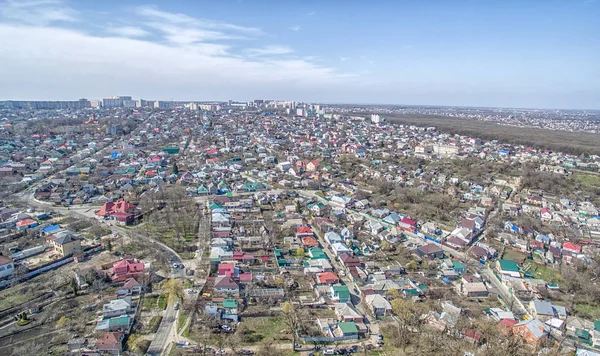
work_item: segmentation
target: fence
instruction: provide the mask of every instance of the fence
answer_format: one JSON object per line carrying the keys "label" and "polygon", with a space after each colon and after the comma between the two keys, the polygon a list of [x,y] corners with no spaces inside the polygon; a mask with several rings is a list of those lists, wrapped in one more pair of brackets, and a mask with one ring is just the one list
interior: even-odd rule
{"label": "fence", "polygon": [[[48,271],[53,270],[64,265],[73,261],[75,257],[70,256],[51,263],[47,264],[32,271],[30,271],[21,276],[0,282],[0,289],[4,288],[13,283],[18,283],[30,279]],[[91,246],[83,250],[89,255],[100,251],[105,248],[101,245]]]}
{"label": "fence", "polygon": [[350,336],[330,337],[301,337],[298,339],[302,342],[312,342],[331,343],[341,341],[355,340],[359,339],[357,335],[348,335]]}

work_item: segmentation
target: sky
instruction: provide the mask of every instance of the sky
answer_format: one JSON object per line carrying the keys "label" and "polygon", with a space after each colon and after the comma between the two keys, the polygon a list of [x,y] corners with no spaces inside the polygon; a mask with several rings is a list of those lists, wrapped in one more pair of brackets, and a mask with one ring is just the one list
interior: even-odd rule
{"label": "sky", "polygon": [[477,106],[580,109],[600,109],[600,0],[392,0],[371,1],[363,0],[296,1],[266,0],[165,1],[73,0],[0,0],[0,100],[74,100],[84,97],[90,99],[122,95],[155,100],[238,100],[269,99],[332,103]]}

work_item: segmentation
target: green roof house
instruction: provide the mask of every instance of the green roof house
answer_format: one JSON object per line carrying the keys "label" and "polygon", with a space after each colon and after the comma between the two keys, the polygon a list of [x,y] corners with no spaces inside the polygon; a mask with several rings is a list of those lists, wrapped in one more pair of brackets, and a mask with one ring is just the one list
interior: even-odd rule
{"label": "green roof house", "polygon": [[501,259],[496,262],[496,268],[497,270],[500,274],[512,277],[516,277],[517,278],[521,277],[519,267],[515,261],[511,260],[510,260]]}
{"label": "green roof house", "polygon": [[340,322],[339,324],[338,322],[338,327],[340,330],[343,336],[357,336],[358,334],[358,329],[355,323],[356,322]]}
{"label": "green roof house", "polygon": [[331,300],[340,303],[346,303],[351,301],[350,293],[348,287],[344,285],[339,285],[337,286],[331,286],[330,289],[330,296]]}

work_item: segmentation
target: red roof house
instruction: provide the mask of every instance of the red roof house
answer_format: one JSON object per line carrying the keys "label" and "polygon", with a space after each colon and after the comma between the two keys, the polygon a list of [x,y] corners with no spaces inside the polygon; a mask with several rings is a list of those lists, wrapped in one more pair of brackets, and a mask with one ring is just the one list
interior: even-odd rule
{"label": "red roof house", "polygon": [[317,283],[321,285],[330,285],[334,284],[339,283],[339,279],[337,275],[335,273],[331,272],[321,272],[323,273],[318,273],[316,277]]}
{"label": "red roof house", "polygon": [[582,250],[582,247],[573,243],[569,242],[567,242],[563,244],[563,250],[571,251],[571,252],[579,254]]}
{"label": "red roof house", "polygon": [[117,354],[122,350],[122,342],[124,338],[124,334],[120,332],[108,332],[103,334],[96,342],[96,346],[98,351]]}

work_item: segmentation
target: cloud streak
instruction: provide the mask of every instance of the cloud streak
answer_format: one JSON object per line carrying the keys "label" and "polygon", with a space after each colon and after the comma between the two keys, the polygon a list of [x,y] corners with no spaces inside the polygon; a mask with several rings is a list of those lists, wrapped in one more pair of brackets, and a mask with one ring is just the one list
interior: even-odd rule
{"label": "cloud streak", "polygon": [[57,22],[74,22],[78,20],[76,18],[77,12],[65,5],[62,1],[56,0],[34,0],[28,1],[6,0],[0,2],[0,19],[7,21],[39,25],[45,25]]}
{"label": "cloud streak", "polygon": [[120,36],[127,37],[144,37],[149,35],[151,33],[139,27],[129,26],[121,26],[113,27],[111,26],[106,29],[107,33]]}

